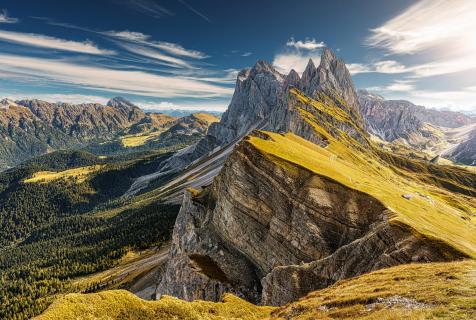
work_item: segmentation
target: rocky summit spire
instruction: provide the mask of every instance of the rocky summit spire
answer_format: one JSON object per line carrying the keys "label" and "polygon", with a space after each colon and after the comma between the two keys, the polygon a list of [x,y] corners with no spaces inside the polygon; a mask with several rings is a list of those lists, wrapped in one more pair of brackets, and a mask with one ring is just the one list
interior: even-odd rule
{"label": "rocky summit spire", "polygon": [[331,49],[327,48],[324,48],[321,55],[320,67],[328,69],[332,68],[331,67],[332,63],[338,60],[337,58]]}
{"label": "rocky summit spire", "polygon": [[285,79],[285,86],[290,86],[299,87],[300,82],[300,78],[298,73],[293,69],[291,69],[291,70]]}
{"label": "rocky summit spire", "polygon": [[325,92],[339,95],[349,106],[357,112],[358,108],[358,101],[356,93],[350,73],[347,68],[344,61],[336,57],[332,50],[324,48],[321,55],[321,60],[315,75],[311,80],[306,80],[309,84],[307,87],[303,86],[303,91],[310,96],[314,96],[316,92],[323,91]]}
{"label": "rocky summit spire", "polygon": [[317,74],[317,70],[312,59],[309,59],[308,63],[302,75],[301,84],[301,88],[304,92],[308,92],[312,87],[312,81],[316,78]]}

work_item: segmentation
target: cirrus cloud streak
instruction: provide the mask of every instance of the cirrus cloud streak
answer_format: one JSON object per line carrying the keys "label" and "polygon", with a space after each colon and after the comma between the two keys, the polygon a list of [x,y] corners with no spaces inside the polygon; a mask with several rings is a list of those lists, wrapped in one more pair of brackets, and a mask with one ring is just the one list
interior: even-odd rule
{"label": "cirrus cloud streak", "polygon": [[233,93],[233,89],[201,81],[198,79],[184,78],[173,76],[165,76],[139,71],[129,71],[112,69],[101,67],[87,66],[55,60],[0,54],[0,70],[14,74],[19,78],[24,77],[42,79],[55,82],[80,86],[86,88],[107,91],[128,93],[137,95],[166,98],[183,97],[188,97],[193,96],[198,98],[215,97],[228,97]]}

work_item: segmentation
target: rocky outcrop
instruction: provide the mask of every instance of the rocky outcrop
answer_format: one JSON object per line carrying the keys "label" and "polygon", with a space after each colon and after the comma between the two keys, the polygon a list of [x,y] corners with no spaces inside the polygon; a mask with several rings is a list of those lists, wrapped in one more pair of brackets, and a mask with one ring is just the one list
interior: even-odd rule
{"label": "rocky outcrop", "polygon": [[197,196],[186,193],[174,230],[173,243],[165,273],[158,288],[158,295],[167,294],[188,300],[203,299],[217,301],[224,292],[230,291],[251,301],[267,304],[280,305],[294,300],[313,290],[327,286],[339,280],[381,268],[408,262],[442,261],[461,258],[461,254],[444,245],[418,236],[410,230],[400,225],[390,223],[387,218],[392,215],[383,204],[366,194],[354,190],[327,178],[289,164],[280,164],[262,154],[246,141],[242,141],[228,159],[211,186]]}
{"label": "rocky outcrop", "polygon": [[[193,190],[185,194],[174,231],[172,248],[164,275],[158,287],[157,296],[168,294],[187,300],[204,299],[217,301],[224,292],[230,291],[251,301],[276,305],[288,303],[314,290],[325,287],[340,280],[378,269],[404,263],[455,260],[466,256],[442,241],[428,238],[408,226],[391,218],[397,213],[369,193],[361,192],[342,181],[338,182],[324,173],[319,174],[274,153],[259,148],[250,141],[273,139],[270,134],[253,130],[254,138],[246,138],[239,142],[210,186],[201,191]],[[279,133],[292,132],[291,138],[283,142],[297,141],[295,147],[320,150],[315,155],[329,160],[344,157],[342,171],[356,163],[364,163],[358,170],[376,163],[386,166],[364,129],[364,123],[358,112],[358,104],[349,74],[344,64],[326,49],[318,68],[310,61],[301,78],[292,72],[286,78],[274,73],[270,67],[261,62],[253,70],[240,73],[235,101],[219,123],[195,148],[204,146],[202,155],[225,142],[232,143],[254,127],[239,120],[250,119],[261,128]],[[292,157],[294,151],[287,149],[286,157]],[[400,201],[410,201],[398,194]],[[267,145],[271,149],[280,147]]]}
{"label": "rocky outcrop", "polygon": [[[290,114],[288,105],[289,91],[292,87],[298,89],[311,98],[323,93],[342,100],[346,110],[357,123],[363,123],[359,114],[358,100],[350,74],[346,68],[344,61],[336,57],[332,51],[327,48],[323,50],[320,64],[317,68],[310,59],[306,68],[301,78],[293,69],[287,76],[281,74],[271,65],[264,61],[258,61],[253,68],[243,70],[238,74],[233,97],[229,106],[219,122],[211,125],[206,136],[194,146],[185,152],[172,157],[158,170],[162,172],[180,171],[201,157],[208,155],[226,146],[237,142],[254,129],[262,129],[275,132],[286,131],[291,127],[301,126],[302,122],[293,121],[294,117]],[[300,129],[303,137],[315,141],[315,136],[308,136],[310,132],[307,127]]]}

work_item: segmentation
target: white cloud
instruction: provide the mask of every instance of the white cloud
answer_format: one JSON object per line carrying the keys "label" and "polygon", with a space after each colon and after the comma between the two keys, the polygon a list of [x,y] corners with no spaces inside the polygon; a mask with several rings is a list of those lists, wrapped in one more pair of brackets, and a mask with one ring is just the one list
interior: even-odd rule
{"label": "white cloud", "polygon": [[53,49],[83,53],[98,55],[103,55],[114,54],[114,51],[100,49],[93,43],[89,41],[80,42],[72,41],[36,34],[22,33],[0,30],[0,40],[17,43],[25,45]]}
{"label": "white cloud", "polygon": [[181,59],[166,55],[156,50],[142,46],[130,44],[128,43],[126,44],[118,44],[123,48],[127,50],[132,53],[160,61],[165,65],[173,67],[186,68],[191,68],[189,69],[195,68],[187,62]]}
{"label": "white cloud", "polygon": [[0,23],[10,23],[8,24],[17,23],[18,21],[18,19],[16,18],[9,17],[7,12],[6,10],[2,10],[4,11],[0,12]]}
{"label": "white cloud", "polygon": [[386,86],[381,86],[369,87],[365,89],[369,91],[386,92],[407,92],[415,89],[415,87],[412,83],[412,81],[406,80],[397,80],[392,83]]}
{"label": "white cloud", "polygon": [[311,58],[316,66],[320,63],[320,55],[316,54],[306,54],[299,52],[292,53],[281,53],[274,56],[273,64],[276,68],[279,71],[286,74],[292,69],[301,74],[305,69],[308,63]]}
{"label": "white cloud", "polygon": [[196,102],[178,103],[169,102],[165,101],[165,102],[156,103],[152,102],[139,102],[136,104],[142,108],[142,109],[147,110],[154,110],[158,111],[165,110],[202,110],[224,112],[228,108],[227,102],[207,101]]}
{"label": "white cloud", "polygon": [[453,73],[476,69],[476,23],[476,1],[472,0],[447,1],[439,0],[422,0],[411,6],[379,27],[371,30],[372,34],[365,41],[368,46],[385,49],[389,54],[400,55],[404,54],[413,55],[419,55],[428,61],[408,68],[414,73],[414,77],[426,77]]}
{"label": "white cloud", "polygon": [[409,93],[409,100],[417,104],[423,105],[427,107],[440,109],[445,108],[455,111],[466,111],[475,112],[476,108],[475,93],[468,90],[441,91],[429,90],[416,90]]}
{"label": "white cloud", "polygon": [[166,42],[153,42],[155,43],[150,43],[150,45],[163,50],[173,55],[185,57],[199,59],[203,59],[209,57],[204,53],[199,51],[186,49],[182,46],[178,44]]}
{"label": "white cloud", "polygon": [[326,47],[326,44],[323,42],[318,42],[314,39],[307,39],[303,41],[301,40],[296,41],[293,37],[286,43],[286,46],[290,47],[294,47],[294,48],[299,50],[300,49],[308,50],[312,51]]}
{"label": "white cloud", "polygon": [[442,75],[471,70],[476,70],[476,60],[474,56],[469,57],[462,57],[454,59],[444,60],[440,60],[427,63],[415,66],[410,68],[414,75],[413,77],[428,77],[433,76]]}
{"label": "white cloud", "polygon": [[144,34],[140,32],[135,32],[127,30],[123,30],[125,31],[110,31],[102,32],[102,34],[110,36],[127,40],[132,41],[146,41],[151,37],[148,35]]}
{"label": "white cloud", "polygon": [[232,89],[216,85],[195,79],[190,79],[174,76],[165,76],[138,71],[129,71],[110,69],[102,67],[87,66],[54,60],[0,54],[0,70],[6,72],[13,73],[20,77],[26,76],[30,78],[43,79],[54,82],[72,84],[86,88],[108,91],[128,93],[138,95],[166,98],[175,97],[186,97],[193,96],[198,98],[213,97],[228,97],[233,93]]}
{"label": "white cloud", "polygon": [[240,56],[247,57],[252,55],[252,52],[246,52],[244,53]]}
{"label": "white cloud", "polygon": [[398,80],[387,86],[369,87],[365,89],[371,92],[375,92],[382,93],[390,99],[404,99],[412,102],[418,105],[422,105],[429,108],[440,109],[446,109],[454,111],[472,112],[476,112],[476,108],[475,93],[471,87],[461,90],[446,91],[428,90],[417,90],[413,84],[406,80],[399,81]]}
{"label": "white cloud", "polygon": [[[437,0],[423,0],[411,6],[400,14],[377,28],[371,30],[373,34],[366,39],[367,44],[374,47],[386,48],[390,53],[399,54],[413,54],[428,49],[433,49],[439,47],[448,48],[448,42],[464,47],[469,46],[475,47],[475,39],[476,21],[475,17],[476,11],[476,2],[472,0],[460,0],[457,2]],[[467,43],[467,41],[472,41],[472,43]]]}
{"label": "white cloud", "polygon": [[365,73],[380,73],[391,74],[406,73],[412,71],[411,69],[396,61],[392,60],[383,60],[385,61],[380,61],[369,64],[361,64],[357,63],[351,64],[347,64],[348,69],[351,74]]}
{"label": "white cloud", "polygon": [[197,59],[202,59],[210,57],[204,53],[200,51],[187,49],[179,44],[169,42],[161,41],[150,41],[150,36],[140,32],[126,30],[124,31],[112,31],[100,32],[101,34],[128,41],[135,42],[142,45],[156,48],[164,51],[170,54],[183,57]]}
{"label": "white cloud", "polygon": [[88,95],[76,94],[38,94],[20,94],[12,96],[7,94],[1,95],[2,97],[5,96],[13,100],[36,99],[45,101],[53,103],[61,102],[66,103],[76,104],[89,103],[95,103],[106,104],[109,98],[105,97]]}

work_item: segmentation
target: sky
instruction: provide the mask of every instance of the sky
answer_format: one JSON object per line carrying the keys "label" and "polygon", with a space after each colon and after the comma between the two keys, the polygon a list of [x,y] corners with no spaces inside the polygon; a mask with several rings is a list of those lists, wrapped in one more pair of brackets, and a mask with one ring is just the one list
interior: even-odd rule
{"label": "sky", "polygon": [[225,111],[232,96],[237,73],[242,69],[252,67],[258,59],[270,62],[283,74],[292,68],[301,73],[310,57],[318,65],[321,48],[328,47],[347,63],[357,89],[366,89],[390,99],[404,99],[433,108],[476,112],[476,0],[441,1],[437,0],[410,1],[356,0],[313,1],[255,0],[228,1],[218,0],[113,0],[80,1],[32,0],[0,0],[0,96],[15,99],[29,98],[76,103],[89,102],[105,103],[111,97],[122,96],[147,109],[192,109]]}

